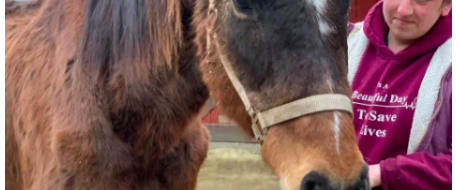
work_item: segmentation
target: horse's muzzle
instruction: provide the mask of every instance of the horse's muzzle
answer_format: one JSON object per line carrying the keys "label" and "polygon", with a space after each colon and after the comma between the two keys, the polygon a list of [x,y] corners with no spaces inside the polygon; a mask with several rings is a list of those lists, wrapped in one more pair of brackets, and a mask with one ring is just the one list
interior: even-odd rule
{"label": "horse's muzzle", "polygon": [[366,164],[364,164],[360,177],[354,186],[350,187],[333,187],[332,184],[327,177],[319,173],[314,171],[309,173],[303,178],[300,186],[300,190],[370,190],[370,187],[368,177],[368,168]]}

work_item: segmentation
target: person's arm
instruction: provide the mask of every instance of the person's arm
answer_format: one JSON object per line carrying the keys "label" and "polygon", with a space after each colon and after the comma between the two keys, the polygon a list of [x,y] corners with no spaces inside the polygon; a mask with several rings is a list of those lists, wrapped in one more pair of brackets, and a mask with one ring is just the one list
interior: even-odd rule
{"label": "person's arm", "polygon": [[[380,164],[380,183],[385,190],[402,190],[406,189],[423,190],[437,190],[452,189],[452,124],[450,124],[448,132],[449,151],[435,155],[424,152],[419,152],[404,156],[400,156],[382,161]],[[452,104],[452,97],[449,102]],[[453,122],[450,116],[451,123]],[[451,116],[452,114],[452,107],[451,109]]]}
{"label": "person's arm", "polygon": [[388,159],[380,163],[381,177],[381,184],[385,190],[401,190],[405,189],[426,190],[435,190],[452,189],[452,148],[446,153],[441,153],[435,156],[428,153],[417,153],[405,156],[400,156],[393,159]]}

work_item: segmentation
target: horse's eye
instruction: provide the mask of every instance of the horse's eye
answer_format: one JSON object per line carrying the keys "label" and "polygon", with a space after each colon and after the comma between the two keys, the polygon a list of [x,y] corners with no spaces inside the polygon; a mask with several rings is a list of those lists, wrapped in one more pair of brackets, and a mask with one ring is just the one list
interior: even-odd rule
{"label": "horse's eye", "polygon": [[251,8],[248,2],[248,0],[232,0],[235,7],[240,11],[251,11]]}

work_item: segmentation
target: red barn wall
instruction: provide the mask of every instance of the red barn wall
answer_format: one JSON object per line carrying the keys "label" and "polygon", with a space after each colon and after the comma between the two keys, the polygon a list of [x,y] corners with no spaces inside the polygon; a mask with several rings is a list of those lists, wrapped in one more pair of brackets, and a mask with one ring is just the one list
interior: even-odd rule
{"label": "red barn wall", "polygon": [[380,0],[353,0],[351,7],[350,17],[350,21],[353,22],[358,22],[363,20],[369,10],[375,3],[379,1]]}

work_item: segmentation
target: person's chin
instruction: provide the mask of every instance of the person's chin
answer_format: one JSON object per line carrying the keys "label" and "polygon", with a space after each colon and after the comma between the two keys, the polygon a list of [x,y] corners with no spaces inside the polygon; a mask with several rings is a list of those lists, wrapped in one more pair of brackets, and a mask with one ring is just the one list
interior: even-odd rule
{"label": "person's chin", "polygon": [[409,30],[401,29],[393,29],[392,31],[394,35],[395,35],[397,39],[405,40],[409,40],[413,39],[412,35],[410,34],[413,33]]}

